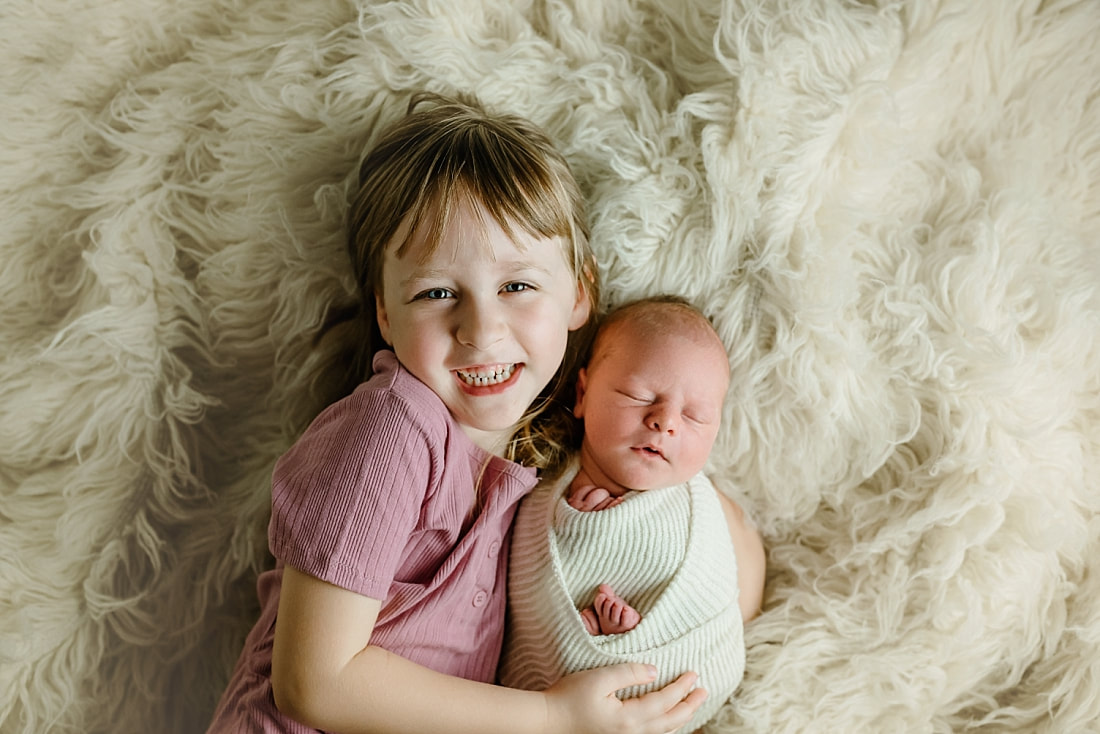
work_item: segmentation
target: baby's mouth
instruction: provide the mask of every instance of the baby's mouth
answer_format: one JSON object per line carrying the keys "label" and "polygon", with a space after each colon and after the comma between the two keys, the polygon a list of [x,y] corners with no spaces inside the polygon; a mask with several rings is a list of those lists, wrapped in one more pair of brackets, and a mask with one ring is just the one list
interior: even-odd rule
{"label": "baby's mouth", "polygon": [[657,448],[650,445],[645,445],[636,447],[635,450],[647,456],[650,456],[656,458],[664,458],[663,453]]}
{"label": "baby's mouth", "polygon": [[501,364],[478,367],[467,369],[460,369],[454,370],[459,378],[469,386],[480,387],[496,385],[507,381],[514,373],[517,366],[514,362],[510,364]]}

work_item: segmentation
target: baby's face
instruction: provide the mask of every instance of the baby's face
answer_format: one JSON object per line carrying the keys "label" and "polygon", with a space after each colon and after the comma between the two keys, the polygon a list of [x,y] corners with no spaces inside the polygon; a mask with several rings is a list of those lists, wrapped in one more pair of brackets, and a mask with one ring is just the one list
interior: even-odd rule
{"label": "baby's face", "polygon": [[688,480],[703,468],[718,432],[724,400],[729,383],[728,357],[720,343],[689,336],[673,335],[649,338],[622,328],[610,339],[580,376],[575,414],[585,422],[581,462],[594,483],[609,490],[644,490],[671,486]]}

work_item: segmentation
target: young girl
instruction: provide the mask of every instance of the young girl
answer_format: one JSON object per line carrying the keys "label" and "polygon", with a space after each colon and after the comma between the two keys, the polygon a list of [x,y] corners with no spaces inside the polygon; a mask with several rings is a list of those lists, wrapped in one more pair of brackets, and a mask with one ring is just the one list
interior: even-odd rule
{"label": "young girl", "polygon": [[705,696],[690,672],[646,696],[620,702],[615,691],[653,681],[657,672],[644,664],[617,665],[569,676],[545,691],[519,691],[492,685],[502,642],[509,534],[517,503],[536,483],[536,467],[549,476],[561,470],[565,454],[564,422],[557,422],[599,296],[579,192],[565,162],[545,135],[520,118],[489,115],[472,103],[418,96],[361,164],[358,193],[349,216],[349,250],[360,289],[365,383],[324,411],[274,468],[269,541],[278,565],[258,580],[262,610],[214,717],[209,732],[521,732],[667,732],[688,721]]}

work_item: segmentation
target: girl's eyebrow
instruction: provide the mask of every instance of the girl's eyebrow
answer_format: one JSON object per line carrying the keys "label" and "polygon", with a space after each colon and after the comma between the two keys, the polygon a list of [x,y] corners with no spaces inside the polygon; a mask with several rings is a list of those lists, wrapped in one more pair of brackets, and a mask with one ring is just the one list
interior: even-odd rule
{"label": "girl's eyebrow", "polygon": [[500,266],[501,270],[505,272],[512,273],[522,271],[533,271],[545,274],[551,273],[549,269],[537,263],[526,260],[508,260],[504,261],[496,261],[496,264]]}
{"label": "girl's eyebrow", "polygon": [[422,270],[417,270],[400,282],[403,287],[419,281],[444,279],[448,277],[447,271],[443,269],[426,269]]}
{"label": "girl's eyebrow", "polygon": [[[550,275],[550,270],[536,263],[521,261],[501,262],[496,263],[502,266],[500,271],[509,276],[529,271],[544,275]],[[443,268],[425,268],[416,270],[400,283],[405,286],[419,281],[447,279],[451,277],[450,270]]]}

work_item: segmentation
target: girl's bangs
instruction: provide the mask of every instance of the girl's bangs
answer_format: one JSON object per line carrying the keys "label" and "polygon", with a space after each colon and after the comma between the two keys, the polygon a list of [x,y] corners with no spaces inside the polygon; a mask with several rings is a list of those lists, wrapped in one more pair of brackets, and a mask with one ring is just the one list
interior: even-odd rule
{"label": "girl's bangs", "polygon": [[[511,239],[517,240],[516,226],[533,237],[552,239],[559,236],[571,251],[575,249],[577,237],[573,221],[574,201],[548,171],[535,172],[530,169],[509,171],[491,167],[470,165],[439,175],[425,185],[409,211],[409,226],[405,239],[398,245],[397,254],[403,256],[414,233],[423,232],[423,257],[430,257],[438,246],[453,210],[465,203],[476,212],[478,202]],[[566,258],[572,263],[576,258]]]}

